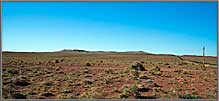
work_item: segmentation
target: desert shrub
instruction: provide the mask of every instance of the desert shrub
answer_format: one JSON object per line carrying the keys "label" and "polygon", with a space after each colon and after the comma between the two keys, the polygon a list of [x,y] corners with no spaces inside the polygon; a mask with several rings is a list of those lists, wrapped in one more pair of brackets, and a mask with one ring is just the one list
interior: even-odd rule
{"label": "desert shrub", "polygon": [[60,63],[60,61],[59,60],[55,60],[55,63]]}
{"label": "desert shrub", "polygon": [[181,69],[175,69],[174,72],[182,73],[184,71]]}
{"label": "desert shrub", "polygon": [[162,87],[160,85],[154,82],[151,86],[154,87]]}
{"label": "desert shrub", "polygon": [[60,62],[64,62],[64,59],[61,59]]}
{"label": "desert shrub", "polygon": [[15,99],[27,99],[26,95],[19,93],[14,93],[13,95],[12,93],[12,98]]}
{"label": "desert shrub", "polygon": [[148,79],[148,77],[146,75],[142,74],[140,74],[139,77],[139,79]]}
{"label": "desert shrub", "polygon": [[140,74],[138,71],[130,71],[130,76],[135,79],[138,79]]}
{"label": "desert shrub", "polygon": [[158,64],[164,64],[162,62],[158,62]]}
{"label": "desert shrub", "polygon": [[14,85],[25,86],[29,85],[31,83],[28,83],[25,77],[18,77],[13,80],[12,81],[12,82]]}
{"label": "desert shrub", "polygon": [[7,71],[10,76],[15,76],[13,75],[19,74],[19,71],[15,69],[11,68]]}
{"label": "desert shrub", "polygon": [[211,99],[215,98],[213,94],[214,93],[212,93],[208,91],[208,92],[205,93],[206,96]]}
{"label": "desert shrub", "polygon": [[91,62],[90,64],[89,62],[84,65],[86,66],[91,66]]}
{"label": "desert shrub", "polygon": [[188,75],[186,74],[190,74],[186,71],[183,71],[183,74]]}
{"label": "desert shrub", "polygon": [[133,70],[145,71],[145,70],[144,66],[140,63],[137,62],[137,63],[131,65],[129,68]]}
{"label": "desert shrub", "polygon": [[150,71],[160,71],[160,67],[156,66],[157,67],[153,67]]}
{"label": "desert shrub", "polygon": [[94,93],[90,92],[86,92],[82,93],[79,97],[81,99],[95,99],[96,97]]}
{"label": "desert shrub", "polygon": [[208,77],[205,76],[203,79],[206,81],[208,81]]}
{"label": "desert shrub", "polygon": [[192,75],[192,73],[187,71],[183,71],[183,74],[188,75]]}
{"label": "desert shrub", "polygon": [[72,95],[68,94],[59,94],[57,97],[60,99],[74,99]]}
{"label": "desert shrub", "polygon": [[26,80],[19,79],[15,79],[13,82],[13,84],[21,86],[25,86],[29,85],[29,82],[28,84]]}
{"label": "desert shrub", "polygon": [[92,75],[88,74],[83,77],[89,78],[93,76]]}
{"label": "desert shrub", "polygon": [[46,81],[42,83],[44,84],[42,85],[47,86],[52,86],[54,84],[51,82]]}
{"label": "desert shrub", "polygon": [[187,65],[189,63],[183,62],[181,63],[177,64],[179,65]]}
{"label": "desert shrub", "polygon": [[160,91],[160,87],[153,87],[153,91],[158,92]]}
{"label": "desert shrub", "polygon": [[109,69],[104,71],[108,74],[113,74],[113,70],[111,69]]}
{"label": "desert shrub", "polygon": [[179,97],[179,96],[178,92],[174,89],[170,88],[172,89],[168,90],[168,96],[171,97]]}
{"label": "desert shrub", "polygon": [[160,71],[156,72],[151,72],[152,75],[157,75],[158,76],[162,75]]}
{"label": "desert shrub", "polygon": [[82,71],[85,73],[89,73],[89,70],[85,69],[87,70]]}
{"label": "desert shrub", "polygon": [[26,94],[31,95],[33,95],[38,94],[32,91],[30,91]]}
{"label": "desert shrub", "polygon": [[123,90],[121,96],[120,94],[120,98],[125,98],[132,97],[136,97],[140,95],[140,93],[138,91],[138,87],[135,85],[130,85],[132,86],[125,87]]}
{"label": "desert shrub", "polygon": [[201,69],[205,71],[206,69],[206,67],[205,66],[201,66]]}
{"label": "desert shrub", "polygon": [[65,89],[64,91],[63,89],[62,93],[68,94],[66,93],[72,93],[72,91],[70,90]]}
{"label": "desert shrub", "polygon": [[171,65],[169,63],[165,63],[164,65]]}
{"label": "desert shrub", "polygon": [[5,93],[2,93],[2,98],[6,99],[13,98],[12,96],[13,92],[14,94],[16,90],[15,90],[13,85],[4,85],[2,89],[2,91]]}
{"label": "desert shrub", "polygon": [[90,85],[93,84],[93,81],[89,79],[85,80],[82,82],[86,85]]}
{"label": "desert shrub", "polygon": [[148,79],[147,78],[146,83],[152,83],[154,82],[150,79]]}
{"label": "desert shrub", "polygon": [[152,68],[151,68],[149,72],[150,73],[153,75],[157,75],[160,76],[161,74],[160,69],[161,68],[157,66]]}
{"label": "desert shrub", "polygon": [[105,83],[103,84],[108,84],[113,83],[113,79],[109,77],[105,77],[103,81]]}
{"label": "desert shrub", "polygon": [[46,92],[39,95],[47,97],[54,96],[54,94],[49,92]]}
{"label": "desert shrub", "polygon": [[188,93],[185,94],[181,97],[184,99],[199,99],[199,96],[195,95],[192,95]]}

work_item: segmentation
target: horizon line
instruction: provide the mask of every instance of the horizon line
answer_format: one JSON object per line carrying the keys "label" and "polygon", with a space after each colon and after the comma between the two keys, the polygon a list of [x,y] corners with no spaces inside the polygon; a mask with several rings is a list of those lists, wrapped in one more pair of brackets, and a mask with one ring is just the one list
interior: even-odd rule
{"label": "horizon line", "polygon": [[[39,53],[54,52],[61,52],[66,50],[69,51],[78,51],[82,50],[80,51],[91,52],[117,52],[115,53],[124,52],[143,52],[148,54],[161,55],[168,55],[183,56],[187,56],[185,55],[190,56],[201,56],[203,55],[191,54],[181,54],[167,53],[158,53],[150,52],[139,50],[135,50],[121,51],[116,51],[108,50],[110,51],[106,50],[95,50],[97,51],[93,50],[79,49],[60,49],[62,50],[50,51],[19,51],[7,50],[3,50],[0,52],[8,52],[23,53],[21,52],[29,53],[33,53],[31,52],[35,53]],[[219,55],[206,55],[204,56],[216,57]]]}

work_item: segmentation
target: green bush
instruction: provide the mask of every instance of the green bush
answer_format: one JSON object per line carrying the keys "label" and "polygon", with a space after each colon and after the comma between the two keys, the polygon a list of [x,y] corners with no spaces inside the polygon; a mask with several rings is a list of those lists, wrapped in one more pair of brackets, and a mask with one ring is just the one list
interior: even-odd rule
{"label": "green bush", "polygon": [[199,99],[199,96],[195,95],[192,95],[188,93],[185,94],[181,97],[184,99]]}
{"label": "green bush", "polygon": [[107,77],[105,78],[104,78],[103,82],[104,80],[104,84],[109,84],[113,83],[112,78]]}
{"label": "green bush", "polygon": [[161,74],[160,69],[161,68],[157,66],[152,68],[151,68],[149,72],[150,73],[153,75],[157,75],[160,76]]}
{"label": "green bush", "polygon": [[144,66],[140,63],[139,64],[138,62],[130,66],[130,69],[142,71],[146,71],[145,70]]}
{"label": "green bush", "polygon": [[19,71],[15,69],[11,68],[7,71],[10,76],[12,76],[20,73],[19,72]]}
{"label": "green bush", "polygon": [[86,92],[83,92],[79,97],[79,99],[94,99],[103,98],[101,94],[99,94],[96,92],[90,90]]}
{"label": "green bush", "polygon": [[121,95],[120,94],[120,98],[127,98],[131,96],[136,97],[140,95],[140,93],[138,91],[138,87],[136,85],[132,85],[130,86],[129,86],[123,89],[123,91]]}
{"label": "green bush", "polygon": [[140,74],[139,77],[139,79],[148,79],[148,77],[146,75],[142,74]]}

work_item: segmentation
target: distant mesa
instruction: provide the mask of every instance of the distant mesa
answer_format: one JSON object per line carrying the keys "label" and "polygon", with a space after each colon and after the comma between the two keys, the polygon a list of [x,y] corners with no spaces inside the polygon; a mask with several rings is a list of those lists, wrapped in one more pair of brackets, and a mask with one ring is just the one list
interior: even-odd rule
{"label": "distant mesa", "polygon": [[87,52],[89,51],[77,49],[65,49],[60,51],[61,52]]}
{"label": "distant mesa", "polygon": [[[91,51],[79,49],[62,49],[64,50],[56,51],[52,51],[52,52],[67,53],[78,53],[93,54],[91,53],[100,54],[122,54],[137,55],[149,55],[164,56],[174,56],[189,57],[201,57],[203,56],[195,55],[182,55],[166,54],[159,54],[151,53],[143,51]],[[50,52],[45,52],[47,51],[43,52],[28,52],[22,51],[24,52],[9,51],[1,51],[4,53],[52,53]],[[204,56],[206,57],[210,57],[214,58],[218,56]]]}
{"label": "distant mesa", "polygon": [[67,53],[71,52],[75,53],[75,52],[79,53],[77,52],[84,53],[112,53],[125,54],[151,54],[153,53],[149,53],[142,51],[127,51],[123,52],[111,51],[90,51],[78,49],[65,49],[58,52],[66,52],[64,53],[69,52]]}
{"label": "distant mesa", "polygon": [[150,53],[142,51],[127,51],[122,53],[136,54],[153,54],[151,53]]}

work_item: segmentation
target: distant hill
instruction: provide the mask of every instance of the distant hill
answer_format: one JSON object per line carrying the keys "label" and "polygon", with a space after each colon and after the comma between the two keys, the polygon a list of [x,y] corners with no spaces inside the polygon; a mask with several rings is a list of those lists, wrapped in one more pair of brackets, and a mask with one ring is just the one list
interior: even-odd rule
{"label": "distant hill", "polygon": [[89,51],[77,49],[65,49],[58,52],[87,52]]}
{"label": "distant hill", "polygon": [[[64,53],[81,53],[90,54],[94,53],[103,54],[128,54],[133,55],[131,54],[136,55],[155,55],[170,56],[176,56],[185,57],[183,58],[188,57],[192,57],[190,58],[195,57],[203,58],[201,57],[203,56],[193,55],[182,55],[166,54],[158,54],[150,53],[142,51],[127,51],[123,52],[113,51],[90,51],[79,49],[62,49],[64,50],[49,52],[23,52],[7,51],[3,51],[3,53],[51,53],[55,52]],[[217,56],[204,56],[206,57],[213,58],[217,58]]]}
{"label": "distant hill", "polygon": [[123,52],[109,51],[91,51],[76,49],[65,49],[57,52],[70,53],[110,53],[123,54],[151,54],[153,53],[149,53],[142,51],[129,51]]}

